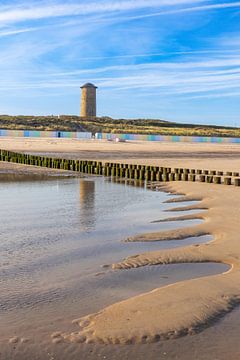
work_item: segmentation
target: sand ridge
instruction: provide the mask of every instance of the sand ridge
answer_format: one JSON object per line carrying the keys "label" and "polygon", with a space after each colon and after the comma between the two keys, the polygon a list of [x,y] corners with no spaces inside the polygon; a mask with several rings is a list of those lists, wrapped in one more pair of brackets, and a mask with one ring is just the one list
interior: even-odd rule
{"label": "sand ridge", "polygon": [[[131,256],[116,264],[112,265],[113,269],[135,268],[140,266],[195,262],[221,262],[231,266],[230,270],[222,274],[184,281],[163,287],[109,306],[95,314],[91,314],[75,321],[79,325],[80,329],[74,333],[58,335],[66,341],[77,342],[116,344],[149,343],[179,337],[184,335],[197,333],[213,323],[240,303],[240,241],[238,233],[238,229],[240,218],[240,213],[236,211],[240,202],[240,193],[238,188],[230,189],[226,186],[215,186],[208,184],[199,184],[193,183],[189,184],[179,183],[170,184],[168,189],[186,193],[185,201],[197,199],[200,193],[203,200],[195,208],[209,208],[201,216],[206,220],[203,224],[173,231],[144,234],[128,239],[128,241],[150,241],[178,239],[188,236],[197,236],[201,233],[214,235],[214,240],[204,244],[193,245],[179,248],[148,252],[142,254]],[[186,210],[184,205],[181,209]]]}

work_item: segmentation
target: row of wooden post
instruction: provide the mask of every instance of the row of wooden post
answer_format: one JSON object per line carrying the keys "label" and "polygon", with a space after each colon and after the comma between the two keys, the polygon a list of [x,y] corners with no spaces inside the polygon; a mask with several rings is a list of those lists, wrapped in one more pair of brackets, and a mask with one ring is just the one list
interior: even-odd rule
{"label": "row of wooden post", "polygon": [[4,161],[22,164],[45,167],[49,168],[72,171],[96,175],[102,175],[106,176],[144,181],[159,181],[163,182],[176,181],[196,181],[210,183],[230,185],[240,186],[240,178],[238,172],[226,172],[225,175],[223,171],[181,168],[176,168],[142,165],[120,163],[114,163],[84,160],[75,160],[55,158],[14,152],[5,150],[0,150],[0,161]]}

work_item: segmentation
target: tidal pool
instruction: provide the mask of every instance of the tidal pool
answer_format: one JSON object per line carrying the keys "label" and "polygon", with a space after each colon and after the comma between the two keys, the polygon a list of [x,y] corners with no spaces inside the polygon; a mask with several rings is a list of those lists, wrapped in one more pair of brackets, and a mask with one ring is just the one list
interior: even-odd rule
{"label": "tidal pool", "polygon": [[145,243],[124,243],[123,240],[138,233],[177,228],[200,223],[199,219],[181,222],[150,223],[154,220],[169,217],[170,213],[164,213],[165,210],[181,204],[164,204],[165,200],[169,199],[169,195],[163,192],[154,192],[143,187],[129,186],[129,184],[110,182],[105,178],[93,178],[33,179],[13,179],[0,181],[0,309],[1,319],[0,340],[15,336],[24,336],[34,339],[48,337],[51,332],[62,327],[71,326],[71,320],[91,312],[95,312],[112,303],[126,298],[176,281],[223,272],[228,268],[222,264],[186,264],[155,266],[126,271],[113,271],[102,267],[102,265],[117,262],[128,256],[151,250],[174,247],[209,241],[212,237],[206,236],[178,241]]}

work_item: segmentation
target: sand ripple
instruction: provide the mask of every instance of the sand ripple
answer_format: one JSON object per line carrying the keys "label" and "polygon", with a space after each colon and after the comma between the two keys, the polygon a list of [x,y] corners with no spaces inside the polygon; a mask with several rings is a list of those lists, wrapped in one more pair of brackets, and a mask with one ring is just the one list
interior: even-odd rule
{"label": "sand ripple", "polygon": [[[181,282],[163,287],[152,291],[109,306],[97,313],[89,315],[75,321],[81,329],[74,336],[80,337],[83,341],[89,343],[93,342],[111,344],[149,343],[196,333],[204,329],[232,310],[240,301],[240,246],[239,231],[240,214],[238,210],[240,202],[240,189],[230,189],[225,186],[213,187],[207,184],[186,184],[178,183],[173,185],[175,191],[183,191],[189,195],[184,197],[183,201],[199,199],[199,192],[203,199],[199,205],[195,207],[210,209],[200,216],[205,220],[204,224],[171,231],[143,234],[128,239],[128,241],[159,241],[175,239],[179,240],[191,236],[199,236],[205,234],[212,234],[215,240],[208,243],[167,250],[149,252],[128,257],[121,262],[113,265],[113,269],[126,269],[149,265],[197,262],[219,262],[231,265],[231,269],[225,273]],[[63,339],[72,341],[73,334],[62,334]],[[181,208],[186,211],[186,206]]]}

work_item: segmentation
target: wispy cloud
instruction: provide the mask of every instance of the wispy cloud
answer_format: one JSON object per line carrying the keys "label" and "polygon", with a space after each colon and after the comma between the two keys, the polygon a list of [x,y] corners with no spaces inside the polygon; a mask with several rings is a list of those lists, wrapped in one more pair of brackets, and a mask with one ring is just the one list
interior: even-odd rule
{"label": "wispy cloud", "polygon": [[[219,49],[196,50],[182,51],[176,51],[172,52],[170,51],[166,52],[150,53],[144,53],[140,54],[136,53],[130,54],[123,54],[108,56],[103,56],[81,57],[80,60],[88,61],[91,60],[99,60],[112,59],[110,60],[121,59],[141,58],[145,58],[164,57],[174,55],[194,55],[211,54],[215,55],[220,54],[222,55],[231,53],[234,54],[240,54],[240,49],[233,49],[227,50],[219,48]],[[234,43],[236,45],[240,43],[240,38],[238,42]],[[230,43],[231,45],[231,40]]]}
{"label": "wispy cloud", "polygon": [[232,2],[217,4],[213,4],[196,6],[186,7],[171,10],[166,10],[158,12],[140,15],[125,17],[124,21],[132,20],[148,18],[162,16],[167,15],[171,15],[184,13],[188,13],[201,12],[211,10],[218,10],[232,8],[239,8],[240,6],[240,1],[235,1],[237,2]]}
{"label": "wispy cloud", "polygon": [[[7,23],[14,22],[18,22],[55,17],[75,16],[80,15],[86,15],[99,13],[120,12],[154,8],[169,7],[183,5],[192,4],[192,0],[129,0],[127,1],[104,1],[84,3],[81,4],[77,3],[60,4],[52,3],[52,5],[48,5],[36,6],[36,4],[28,6],[20,6],[13,9],[12,7],[9,8],[3,7],[0,12],[0,22]],[[195,3],[202,3],[210,0],[196,0]]]}
{"label": "wispy cloud", "polygon": [[233,91],[231,92],[225,91],[217,93],[207,93],[199,95],[189,96],[189,99],[211,99],[228,98],[235,98],[235,97],[239,98],[240,96],[240,91]]}
{"label": "wispy cloud", "polygon": [[[104,114],[117,113],[121,116],[128,116],[127,103],[133,112],[140,109],[144,110],[143,116],[153,116],[148,109],[153,109],[159,116],[159,108],[169,110],[166,105],[173,102],[177,115],[184,101],[211,105],[209,99],[219,99],[219,109],[226,112],[222,106],[223,98],[230,99],[231,94],[235,100],[240,92],[240,54],[237,16],[234,16],[240,7],[240,1],[214,0],[75,0],[14,1],[5,0],[5,6],[0,5],[0,73],[1,79],[0,90],[1,94],[0,113],[7,102],[11,111],[13,105],[16,113],[21,111],[24,97],[26,111],[33,112],[38,108],[48,106],[51,112],[58,111],[78,112],[79,86],[86,81],[96,82],[98,86]],[[72,111],[72,96],[76,96],[76,110]],[[31,102],[27,101],[28,96],[37,99]],[[201,113],[202,107],[194,110]],[[56,94],[60,97],[59,103]]]}
{"label": "wispy cloud", "polygon": [[27,28],[11,30],[0,31],[0,37],[4,37],[9,36],[21,34],[31,32],[36,31],[40,28],[34,27],[29,27],[31,28]]}
{"label": "wispy cloud", "polygon": [[[138,73],[144,71],[148,71],[149,73],[156,72],[164,72],[167,76],[171,74],[172,71],[177,72],[184,70],[187,72],[191,69],[195,70],[200,69],[203,71],[209,71],[209,69],[213,69],[219,72],[218,68],[225,69],[223,70],[219,71],[223,73],[236,71],[236,67],[240,67],[240,53],[237,57],[227,54],[220,57],[209,57],[202,60],[192,61],[187,57],[183,58],[186,61],[174,62],[169,61],[153,62],[129,65],[119,65],[102,67],[90,68],[82,70],[60,72],[51,74],[54,76],[67,76],[84,75],[91,76],[95,74],[111,73],[115,72],[128,73]],[[233,69],[226,70],[226,68],[231,68]]]}
{"label": "wispy cloud", "polygon": [[140,93],[155,89],[155,93],[173,95],[210,93],[216,91],[231,89],[240,89],[240,57],[237,59],[229,57],[227,58],[208,58],[201,61],[191,61],[187,62],[187,58],[182,62],[175,62],[153,63],[134,65],[125,65],[108,67],[104,67],[96,69],[87,69],[76,72],[54,73],[48,72],[44,74],[34,76],[34,81],[16,84],[14,81],[6,83],[2,82],[2,89],[6,90],[15,88],[24,89],[36,89],[67,88],[78,87],[81,82],[91,78],[99,85],[101,89],[110,89],[113,91],[123,91],[137,89]]}

